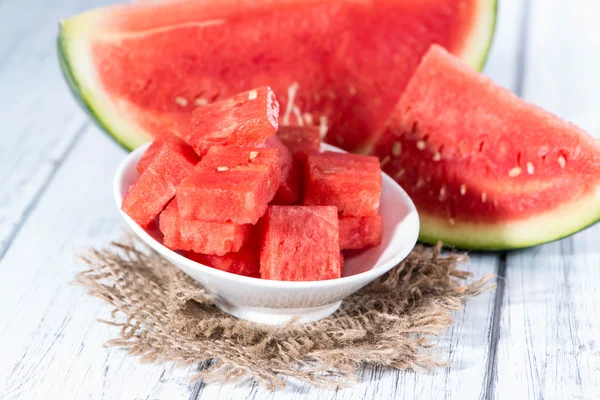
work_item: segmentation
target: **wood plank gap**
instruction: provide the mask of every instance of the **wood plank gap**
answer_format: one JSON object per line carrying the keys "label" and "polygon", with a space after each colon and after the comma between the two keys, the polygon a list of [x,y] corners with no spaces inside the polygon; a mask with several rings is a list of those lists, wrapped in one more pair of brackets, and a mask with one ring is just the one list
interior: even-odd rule
{"label": "wood plank gap", "polygon": [[44,183],[35,194],[31,201],[24,210],[22,218],[14,226],[2,248],[0,248],[0,261],[2,260],[22,227],[50,185],[60,167],[72,151],[77,143],[83,135],[83,132],[87,129],[91,122],[86,121],[78,128],[71,143],[67,147],[61,159],[53,163],[52,169]]}
{"label": "wood plank gap", "polygon": [[499,258],[497,286],[494,304],[490,337],[489,350],[489,354],[487,364],[487,368],[484,381],[484,385],[483,398],[487,400],[492,398],[497,380],[498,350],[498,346],[500,338],[500,323],[502,315],[502,310],[504,302],[506,269],[507,263],[507,252],[502,252]]}
{"label": "wood plank gap", "polygon": [[514,92],[520,97],[522,97],[526,69],[527,65],[526,58],[528,43],[529,41],[528,26],[531,4],[530,6],[531,0],[525,0],[523,5],[524,9],[520,23],[520,31],[519,35],[521,39],[518,47],[516,65],[516,76],[514,84]]}

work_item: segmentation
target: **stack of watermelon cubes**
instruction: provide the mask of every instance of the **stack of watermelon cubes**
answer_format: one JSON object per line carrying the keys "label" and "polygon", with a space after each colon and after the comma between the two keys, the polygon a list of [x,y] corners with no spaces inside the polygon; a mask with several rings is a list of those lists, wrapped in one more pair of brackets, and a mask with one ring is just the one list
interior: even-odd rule
{"label": "stack of watermelon cubes", "polygon": [[378,210],[381,191],[381,173],[377,158],[343,153],[320,152],[320,135],[317,127],[277,127],[279,107],[271,88],[264,86],[206,106],[199,107],[194,111],[187,142],[172,135],[160,139],[151,144],[137,166],[140,177],[130,188],[122,203],[122,210],[144,229],[156,223],[163,235],[163,244],[193,260],[230,273],[271,280],[310,281],[339,278],[342,274],[343,258],[341,250],[361,248],[380,245],[383,226]]}

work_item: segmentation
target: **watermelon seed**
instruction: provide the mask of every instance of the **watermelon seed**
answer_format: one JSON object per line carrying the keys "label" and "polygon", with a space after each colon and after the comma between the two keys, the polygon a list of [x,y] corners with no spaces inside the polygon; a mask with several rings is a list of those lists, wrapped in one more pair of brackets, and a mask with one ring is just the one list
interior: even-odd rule
{"label": "watermelon seed", "polygon": [[306,125],[311,126],[313,125],[313,118],[311,113],[305,112],[303,115],[304,120],[306,124]]}
{"label": "watermelon seed", "polygon": [[321,116],[319,122],[320,122],[319,126],[320,130],[320,134],[321,138],[324,138],[326,135],[328,130],[327,121],[327,117],[325,116]]}
{"label": "watermelon seed", "polygon": [[229,170],[229,167],[225,166],[219,166],[218,168],[217,166],[217,171],[221,172]]}
{"label": "watermelon seed", "polygon": [[416,147],[420,150],[424,150],[426,147],[426,143],[422,140],[421,140],[416,143]]}
{"label": "watermelon seed", "polygon": [[402,149],[402,145],[401,142],[394,142],[393,146],[392,147],[392,154],[397,157],[398,156],[400,155]]}
{"label": "watermelon seed", "polygon": [[188,100],[185,98],[180,96],[176,96],[178,97],[175,97],[175,101],[179,106],[184,107],[188,105]]}
{"label": "watermelon seed", "polygon": [[395,180],[397,181],[405,174],[405,170],[404,169],[400,169],[396,174],[395,176]]}
{"label": "watermelon seed", "polygon": [[[416,189],[418,189],[422,187],[424,183],[421,177],[420,176],[417,180],[417,182],[415,186]],[[430,191],[430,195],[431,195],[434,193]]]}
{"label": "watermelon seed", "polygon": [[258,151],[251,151],[249,154],[249,159],[252,160],[258,156]]}
{"label": "watermelon seed", "polygon": [[482,192],[481,197],[481,199],[482,203],[486,203],[487,199],[487,194],[486,192]]}
{"label": "watermelon seed", "polygon": [[352,96],[356,95],[357,91],[355,87],[353,85],[349,85],[348,88],[349,94]]}
{"label": "watermelon seed", "polygon": [[343,144],[344,142],[344,140],[342,136],[338,134],[337,136],[336,134],[336,139],[338,143]]}
{"label": "watermelon seed", "polygon": [[437,162],[441,160],[441,154],[438,152],[436,152],[433,157],[434,158],[432,158],[434,162]]}
{"label": "watermelon seed", "polygon": [[456,223],[454,219],[453,218],[449,218],[448,222],[449,222],[450,225],[455,225]]}
{"label": "watermelon seed", "polygon": [[466,193],[466,189],[467,189],[465,184],[461,184],[460,188],[460,192],[461,196],[464,196]]}
{"label": "watermelon seed", "polygon": [[335,174],[335,170],[322,170],[322,173],[325,174]]}
{"label": "watermelon seed", "polygon": [[194,100],[194,104],[199,107],[202,107],[208,105],[208,100],[204,98],[200,97],[199,97]]}
{"label": "watermelon seed", "polygon": [[485,141],[481,141],[479,147],[479,152],[482,152],[484,147]]}
{"label": "watermelon seed", "polygon": [[511,177],[515,177],[519,176],[521,172],[521,168],[519,167],[514,167],[508,172],[508,176]]}
{"label": "watermelon seed", "polygon": [[443,186],[440,188],[439,197],[439,201],[443,201],[445,199],[446,193],[446,188],[447,187]]}
{"label": "watermelon seed", "polygon": [[380,166],[383,168],[391,159],[389,155],[386,155],[381,161]]}
{"label": "watermelon seed", "polygon": [[289,118],[292,112],[293,107],[294,105],[294,101],[297,90],[299,86],[297,82],[294,82],[293,84],[288,87],[288,95],[286,107],[283,118],[282,119],[282,124],[285,125],[289,125]]}
{"label": "watermelon seed", "polygon": [[296,117],[298,125],[300,126],[304,126],[304,121],[302,117],[302,114],[299,108],[295,104],[292,109],[293,112],[295,117]]}
{"label": "watermelon seed", "polygon": [[527,162],[527,172],[528,174],[533,175],[534,173],[534,167],[532,163],[531,162]]}
{"label": "watermelon seed", "polygon": [[248,94],[248,100],[253,100],[257,98],[258,96],[258,94],[256,90],[250,90]]}
{"label": "watermelon seed", "polygon": [[412,131],[412,133],[416,133],[418,130],[418,122],[415,121],[413,124]]}
{"label": "watermelon seed", "polygon": [[560,166],[560,167],[564,169],[566,165],[566,160],[564,156],[560,155],[557,160]]}

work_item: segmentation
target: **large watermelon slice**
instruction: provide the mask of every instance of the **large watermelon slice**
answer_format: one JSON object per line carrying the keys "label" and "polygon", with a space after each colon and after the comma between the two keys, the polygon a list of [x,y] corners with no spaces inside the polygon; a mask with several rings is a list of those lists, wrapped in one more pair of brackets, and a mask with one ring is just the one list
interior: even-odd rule
{"label": "large watermelon slice", "polygon": [[427,242],[442,240],[447,244],[474,249],[500,249],[530,246],[563,237],[581,229],[600,219],[600,144],[582,130],[535,106],[527,103],[472,69],[439,46],[432,46],[411,79],[399,103],[395,108],[375,151],[381,160],[382,168],[402,185],[416,204],[421,218],[420,239]]}
{"label": "large watermelon slice", "polygon": [[328,125],[327,141],[349,150],[363,150],[373,141],[422,56],[433,43],[438,43],[479,69],[483,65],[492,38],[497,0],[178,0],[113,6],[94,10],[69,18],[61,23],[58,44],[62,67],[72,88],[103,127],[126,147],[132,149],[149,140],[171,133],[185,136],[193,108],[263,85],[270,85],[282,104],[282,123]]}

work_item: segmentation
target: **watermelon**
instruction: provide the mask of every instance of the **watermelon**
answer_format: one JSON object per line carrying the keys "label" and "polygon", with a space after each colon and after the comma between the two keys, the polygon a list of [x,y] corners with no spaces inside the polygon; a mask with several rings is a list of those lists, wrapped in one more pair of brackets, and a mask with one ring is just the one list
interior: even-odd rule
{"label": "watermelon", "polygon": [[313,151],[320,152],[321,142],[320,131],[318,127],[302,126],[280,126],[277,132],[277,136],[290,151],[295,156],[299,154],[307,153]]}
{"label": "watermelon", "polygon": [[231,252],[224,255],[212,255],[197,253],[189,251],[183,253],[185,257],[213,268],[239,275],[258,278],[260,277],[259,251],[255,243],[250,242],[246,245],[238,252]]}
{"label": "watermelon", "polygon": [[147,149],[144,154],[140,159],[136,167],[137,171],[141,174],[146,170],[164,143],[167,137],[165,137],[154,140],[151,144]]}
{"label": "watermelon", "polygon": [[222,256],[230,252],[236,252],[240,250],[242,246],[250,237],[252,230],[252,226],[247,224],[241,225],[234,224],[230,222],[218,223],[199,221],[187,219],[180,217],[176,198],[169,203],[166,209],[162,211],[159,217],[159,227],[163,235],[163,244],[173,250],[186,250],[205,254],[218,255]]}
{"label": "watermelon", "polygon": [[382,231],[383,223],[381,214],[376,216],[356,217],[343,217],[339,219],[339,245],[341,250],[350,249],[361,249],[374,246],[381,244],[382,238]]}
{"label": "watermelon", "polygon": [[230,221],[237,224],[255,224],[264,213],[268,204],[273,198],[281,182],[281,172],[277,150],[265,148],[249,148],[212,147],[194,170],[192,174],[182,181],[177,190],[177,196],[180,215],[184,218],[200,220],[210,222],[226,222]]}
{"label": "watermelon", "polygon": [[267,147],[276,149],[278,151],[280,166],[281,164],[281,183],[271,203],[283,205],[288,204],[294,204],[298,201],[299,193],[299,179],[298,167],[290,151],[277,136],[273,136],[266,141]]}
{"label": "watermelon", "polygon": [[377,214],[380,200],[382,180],[379,161],[376,157],[353,154],[332,152],[310,153],[306,158],[306,164],[304,168],[304,194],[303,205],[331,205],[336,206],[341,216],[369,216]]}
{"label": "watermelon", "polygon": [[260,267],[260,275],[262,279],[293,281],[312,281],[339,278],[341,274],[338,219],[336,206],[269,206],[261,223],[263,231],[261,236]]}
{"label": "watermelon", "polygon": [[237,94],[229,99],[218,101],[209,105],[198,107],[193,111],[188,141],[198,154],[203,157],[211,146],[230,146],[253,147],[264,144],[267,139],[275,134],[278,127],[279,105],[272,90],[266,85],[249,91]]}
{"label": "watermelon", "polygon": [[402,185],[416,204],[421,220],[420,240],[431,243],[441,240],[449,245],[474,249],[501,249],[525,247],[557,239],[577,231],[600,219],[600,144],[585,132],[534,105],[529,104],[477,72],[439,46],[433,46],[423,59],[394,110],[374,151],[381,159],[382,168]]}
{"label": "watermelon", "polygon": [[187,137],[192,109],[264,85],[271,85],[284,110],[280,118],[282,123],[328,125],[327,141],[349,150],[366,149],[372,143],[424,53],[432,43],[438,43],[477,68],[482,68],[492,38],[496,11],[496,0],[374,0],[368,1],[268,0],[180,1],[109,6],[89,11],[64,20],[60,25],[58,52],[64,73],[70,86],[98,122],[125,147],[132,149],[147,141],[172,133]]}
{"label": "watermelon", "polygon": [[144,228],[148,227],[175,195],[177,187],[184,178],[192,173],[199,158],[190,146],[174,135],[169,135],[138,180],[129,189],[122,202],[122,210],[137,223]]}

